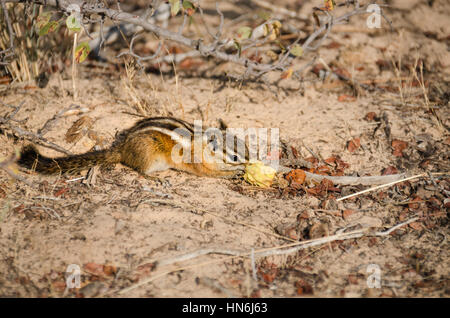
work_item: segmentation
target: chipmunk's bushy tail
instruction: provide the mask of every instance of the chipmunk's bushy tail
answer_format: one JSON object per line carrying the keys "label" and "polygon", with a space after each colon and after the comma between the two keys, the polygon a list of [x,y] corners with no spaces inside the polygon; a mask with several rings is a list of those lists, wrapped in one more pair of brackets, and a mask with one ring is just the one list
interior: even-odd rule
{"label": "chipmunk's bushy tail", "polygon": [[28,145],[23,148],[19,159],[16,163],[20,166],[33,170],[42,174],[73,174],[88,168],[98,165],[112,165],[121,161],[121,153],[114,149],[88,152],[84,154],[67,156],[56,158],[49,158],[41,155],[33,145]]}

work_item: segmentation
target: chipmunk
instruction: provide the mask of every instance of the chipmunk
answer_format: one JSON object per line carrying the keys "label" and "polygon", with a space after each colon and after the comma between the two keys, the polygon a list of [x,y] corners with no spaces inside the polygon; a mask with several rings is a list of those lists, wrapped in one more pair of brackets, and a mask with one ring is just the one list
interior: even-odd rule
{"label": "chipmunk", "polygon": [[[231,177],[240,173],[245,167],[245,161],[248,156],[247,149],[243,154],[232,150],[228,143],[223,143],[221,138],[217,138],[217,134],[201,134],[202,138],[198,140],[194,139],[196,132],[193,125],[182,120],[170,117],[154,117],[141,120],[130,128],[120,133],[113,144],[109,149],[88,152],[83,154],[54,158],[49,158],[41,155],[33,145],[24,146],[17,164],[21,166],[43,174],[73,174],[94,166],[109,166],[120,163],[131,168],[144,175],[150,175],[155,172],[170,169],[180,170],[200,176],[215,177]],[[196,151],[202,157],[192,160]],[[194,150],[196,146],[201,148],[201,152]]]}

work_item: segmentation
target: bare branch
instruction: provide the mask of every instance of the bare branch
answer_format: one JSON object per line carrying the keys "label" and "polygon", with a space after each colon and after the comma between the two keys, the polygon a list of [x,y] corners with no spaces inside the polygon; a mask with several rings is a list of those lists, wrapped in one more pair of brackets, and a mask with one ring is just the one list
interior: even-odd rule
{"label": "bare branch", "polygon": [[8,129],[12,131],[18,137],[22,137],[30,141],[43,146],[57,151],[69,155],[73,154],[72,153],[57,145],[47,140],[39,133],[34,133],[23,129],[17,126],[12,124],[11,121],[16,121],[13,117],[15,116],[25,102],[21,102],[12,113],[4,117],[0,117],[0,129]]}
{"label": "bare branch", "polygon": [[197,57],[202,55],[197,51],[195,50],[184,53],[172,54],[163,56],[153,60],[152,62],[155,64],[159,64],[160,63],[165,62],[169,64],[174,63],[179,63],[187,58]]}
{"label": "bare branch", "polygon": [[[297,38],[286,50],[282,47],[282,53],[275,62],[264,63],[258,62],[240,54],[241,50],[234,49],[235,40],[222,39],[224,23],[224,16],[216,1],[216,9],[220,22],[216,34],[210,30],[204,18],[204,11],[196,2],[196,6],[207,32],[213,41],[208,43],[202,38],[189,38],[182,34],[188,19],[188,13],[184,13],[182,23],[176,32],[171,31],[167,28],[158,26],[155,19],[148,18],[151,10],[147,9],[142,12],[134,14],[122,11],[117,2],[117,9],[106,7],[102,1],[62,0],[30,0],[30,2],[55,7],[60,10],[67,11],[69,6],[79,5],[82,16],[92,23],[88,16],[95,14],[101,15],[100,28],[100,48],[106,40],[103,31],[103,18],[108,18],[117,23],[139,27],[146,31],[154,34],[158,39],[172,41],[194,50],[200,55],[206,57],[210,56],[220,60],[244,66],[246,69],[242,78],[251,77],[257,78],[271,71],[286,71],[292,64],[295,57],[291,54],[291,50],[302,41],[301,31]],[[315,10],[324,13],[327,17],[327,21],[321,25],[312,33],[306,39],[301,45],[304,53],[317,50],[328,37],[334,25],[338,24],[347,23],[352,16],[366,14],[368,5],[360,6],[358,1],[350,0],[336,5],[341,7],[353,5],[353,9],[337,17],[333,16],[333,12],[315,8]],[[128,54],[136,58],[139,64],[143,61],[158,59],[160,47],[150,56],[142,57],[133,51],[133,45],[136,35],[132,39],[129,51],[118,55]],[[268,41],[268,37],[264,30],[264,38],[258,37],[251,37],[246,45],[239,46],[245,50],[256,49]],[[268,7],[268,2],[254,0],[256,4],[263,7]],[[2,4],[9,2],[25,2],[18,0],[2,0]],[[288,11],[276,9],[285,15],[293,17]],[[269,20],[262,25],[263,29],[275,20]],[[164,3],[165,11],[169,9],[168,4]],[[166,12],[164,18],[167,18],[170,13]],[[383,13],[382,16],[391,24]],[[177,60],[172,57],[167,60]],[[152,15],[156,12],[152,10]]]}
{"label": "bare branch", "polygon": [[130,55],[137,59],[137,63],[141,66],[142,66],[142,61],[150,60],[156,58],[160,53],[162,46],[162,41],[159,42],[157,49],[153,55],[142,57],[134,53],[133,50],[134,41],[140,36],[143,34],[139,34],[141,35],[134,35],[130,43],[130,47],[128,51],[120,53],[117,57],[120,57],[124,55]]}

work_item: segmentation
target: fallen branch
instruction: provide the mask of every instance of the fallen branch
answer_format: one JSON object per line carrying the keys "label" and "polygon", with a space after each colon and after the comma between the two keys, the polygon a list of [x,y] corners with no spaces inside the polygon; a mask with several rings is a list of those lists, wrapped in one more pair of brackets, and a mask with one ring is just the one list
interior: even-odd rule
{"label": "fallen branch", "polygon": [[[26,139],[32,142],[68,155],[72,155],[72,153],[61,147],[47,140],[43,137],[41,133],[34,133],[23,129],[17,126],[12,124],[11,121],[16,121],[14,117],[20,109],[24,103],[23,101],[18,107],[11,106],[15,108],[15,109],[12,113],[4,117],[0,117],[0,130],[8,129],[12,131],[17,137],[21,137]],[[46,125],[42,128],[42,132],[45,133],[47,128]]]}
{"label": "fallen branch", "polygon": [[[320,183],[322,180],[326,179],[331,181],[337,185],[367,185],[384,184],[398,181],[406,177],[406,173],[397,174],[381,176],[365,176],[361,177],[347,176],[330,176],[317,174],[304,171],[306,175],[306,180]],[[290,168],[283,166],[278,167],[278,172],[287,173],[295,169]]]}
{"label": "fallen branch", "polygon": [[[231,251],[216,249],[203,249],[179,256],[178,259],[192,259],[198,256],[219,252],[219,254],[232,254],[230,256],[214,260],[192,265],[180,267],[175,269],[162,272],[121,290],[117,291],[120,294],[124,294],[158,279],[172,273],[194,268],[214,264],[241,257],[248,257],[252,255],[260,257],[264,257],[276,255],[282,255],[291,254],[303,249],[325,244],[335,241],[340,241],[358,238],[365,236],[379,237],[383,237],[387,236],[397,229],[413,222],[420,218],[415,217],[404,222],[398,224],[384,231],[371,232],[369,227],[345,233],[341,233],[317,239],[316,239],[267,248],[239,253],[238,251]],[[236,253],[239,255],[234,255]]]}
{"label": "fallen branch", "polygon": [[0,118],[0,127],[3,126],[8,129],[12,130],[17,136],[18,137],[22,137],[32,142],[68,155],[72,155],[73,154],[69,151],[61,147],[56,144],[51,142],[39,135],[35,133],[28,131],[24,130],[9,123],[4,123],[2,122],[2,118]]}
{"label": "fallen branch", "polygon": [[[366,193],[374,191],[380,189],[384,188],[389,187],[398,183],[429,176],[428,175],[428,173],[422,173],[424,174],[420,174],[405,178],[401,178],[397,180],[377,186],[352,194],[342,197],[336,200],[336,201],[340,201],[353,197]],[[447,173],[432,173],[431,175],[437,176],[438,175],[443,175],[450,174],[450,172],[445,172]],[[400,176],[398,175],[393,175],[396,176]]]}
{"label": "fallen branch", "polygon": [[[293,253],[306,248],[312,247],[329,243],[334,241],[341,240],[345,240],[363,237],[364,236],[380,237],[388,235],[399,228],[411,223],[420,218],[415,217],[414,218],[398,224],[392,227],[385,231],[370,232],[370,228],[365,228],[345,233],[341,233],[334,235],[312,240],[301,242],[296,246],[287,249],[281,250],[277,248],[262,252],[257,254],[258,256],[263,257],[271,256],[276,255],[284,255]],[[292,246],[296,244],[288,244]]]}
{"label": "fallen branch", "polygon": [[203,249],[197,250],[196,251],[189,253],[177,256],[156,261],[155,265],[159,266],[170,265],[175,263],[184,261],[199,257],[204,255],[213,254],[231,255],[236,256],[240,256],[244,253],[242,252],[244,251],[213,248],[207,248]]}
{"label": "fallen branch", "polygon": [[330,176],[320,175],[312,173],[305,171],[306,176],[308,180],[317,181],[315,182],[320,182],[325,179],[331,180],[334,184],[345,185],[366,185],[383,184],[389,182],[396,182],[401,179],[406,177],[406,173],[381,176],[365,176],[361,177],[343,176]]}

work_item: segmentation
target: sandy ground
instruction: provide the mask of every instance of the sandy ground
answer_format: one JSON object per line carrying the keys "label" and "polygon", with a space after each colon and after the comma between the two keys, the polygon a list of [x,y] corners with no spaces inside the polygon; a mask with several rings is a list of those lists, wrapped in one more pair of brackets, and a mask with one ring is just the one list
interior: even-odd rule
{"label": "sandy ground", "polygon": [[[368,187],[335,185],[330,191],[313,192],[314,184],[298,188],[277,183],[267,190],[251,186],[241,179],[233,180],[202,178],[175,171],[168,171],[157,174],[166,182],[146,179],[127,167],[119,165],[108,171],[97,171],[90,183],[79,179],[81,175],[57,177],[17,172],[38,188],[33,188],[0,172],[0,295],[18,297],[230,297],[450,297],[449,277],[448,218],[450,184],[448,177],[415,180],[334,204],[330,200]],[[207,125],[217,126],[219,117],[231,127],[279,127],[281,139],[289,148],[294,147],[301,158],[311,158],[313,153],[321,160],[337,156],[348,165],[341,170],[347,175],[381,175],[388,166],[411,174],[449,171],[449,85],[450,65],[448,16],[450,8],[446,1],[390,1],[391,9],[387,11],[398,31],[368,31],[361,27],[365,19],[355,19],[351,26],[338,26],[319,52],[321,58],[333,67],[347,71],[357,82],[377,85],[378,89],[371,91],[361,88],[355,99],[348,84],[331,76],[324,81],[317,77],[320,67],[309,70],[303,85],[291,79],[281,81],[278,88],[255,83],[240,84],[218,79],[205,79],[180,68],[177,81],[173,74],[137,73],[131,80],[122,65],[119,72],[111,66],[97,67],[94,61],[80,67],[77,83],[78,96],[74,98],[70,75],[54,73],[45,89],[15,83],[1,91],[2,102],[13,105],[24,104],[15,117],[18,127],[37,133],[60,110],[80,106],[85,112],[60,117],[45,133],[44,138],[76,153],[82,153],[95,146],[108,147],[116,133],[133,125],[143,110],[147,116],[170,115],[190,121],[201,118]],[[231,251],[250,252],[334,234],[341,229],[351,230],[372,227],[382,231],[416,216],[420,219],[385,236],[340,240],[288,254],[256,258],[254,267],[250,256],[236,257],[225,254]],[[27,142],[5,129],[0,136],[0,158],[6,158]],[[90,131],[73,143],[66,142],[65,134],[84,115],[93,120]],[[65,271],[71,263],[81,268],[81,289],[65,290]],[[421,86],[410,71],[418,60],[424,63],[425,97]],[[380,268],[381,288],[369,288],[372,268]],[[406,141],[407,145],[401,154],[396,155],[392,140]],[[359,137],[360,146],[350,152],[348,142]],[[226,64],[212,70],[217,75],[234,66]],[[59,157],[58,152],[40,146],[43,154]],[[306,14],[314,4],[306,4],[301,11]],[[185,260],[175,258],[190,253],[193,258]],[[12,110],[1,106],[0,117]],[[375,113],[375,120],[365,118],[370,111]],[[131,290],[125,289],[138,283],[144,284]],[[201,255],[208,248],[215,253]],[[336,172],[333,162],[327,169]]]}

